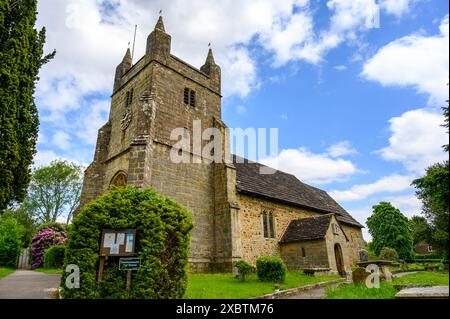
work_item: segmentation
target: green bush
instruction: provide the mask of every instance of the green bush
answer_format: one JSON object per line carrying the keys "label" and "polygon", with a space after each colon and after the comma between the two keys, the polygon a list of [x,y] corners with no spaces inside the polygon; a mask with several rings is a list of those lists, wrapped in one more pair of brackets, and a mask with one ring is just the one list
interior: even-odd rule
{"label": "green bush", "polygon": [[420,260],[433,259],[437,259],[441,260],[442,258],[441,254],[435,253],[431,253],[429,254],[415,254],[414,256],[414,260]]}
{"label": "green bush", "polygon": [[65,246],[63,245],[57,245],[51,247],[45,251],[44,256],[44,268],[60,268],[63,266],[64,262],[65,250]]}
{"label": "green bush", "polygon": [[286,266],[280,258],[274,257],[262,257],[257,259],[256,263],[257,275],[259,280],[265,282],[284,282],[287,270]]}
{"label": "green bush", "polygon": [[22,243],[20,239],[22,230],[20,226],[16,220],[12,218],[1,219],[0,226],[0,267],[15,268],[17,267],[18,261],[21,251]]}
{"label": "green bush", "polygon": [[418,263],[441,263],[442,261],[442,259],[435,259],[432,258],[428,259],[417,259],[413,262]]}
{"label": "green bush", "polygon": [[[64,273],[61,281],[62,297],[67,299],[80,298],[113,298],[117,299],[126,298],[149,299],[182,298],[187,286],[187,267],[189,255],[190,232],[193,226],[189,212],[173,201],[163,197],[148,189],[139,189],[131,187],[125,188],[113,188],[107,193],[86,205],[74,219],[66,245],[65,265],[74,264],[78,266],[80,271],[80,288],[76,289],[65,288],[65,283],[68,273]],[[105,267],[103,281],[97,285],[99,254],[101,233],[103,229],[137,229],[137,235],[135,246],[135,252],[141,259],[141,268],[137,271],[133,271],[130,294],[126,293],[126,278],[127,272],[118,269],[118,257],[109,257]]]}
{"label": "green bush", "polygon": [[238,271],[239,277],[242,281],[245,281],[247,275],[251,274],[254,270],[254,268],[249,264],[243,260],[241,260],[234,263],[234,267],[236,267]]}
{"label": "green bush", "polygon": [[399,258],[399,256],[395,249],[388,247],[383,247],[380,253],[380,259],[384,260],[393,261],[397,261]]}

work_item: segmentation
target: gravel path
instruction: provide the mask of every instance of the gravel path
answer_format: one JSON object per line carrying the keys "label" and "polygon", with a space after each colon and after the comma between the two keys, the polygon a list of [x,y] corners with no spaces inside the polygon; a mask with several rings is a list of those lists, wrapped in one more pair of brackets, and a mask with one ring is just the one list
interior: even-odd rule
{"label": "gravel path", "polygon": [[48,274],[27,270],[17,270],[16,272],[0,280],[0,299],[51,299],[51,291],[55,289],[59,286],[61,275],[55,274]]}

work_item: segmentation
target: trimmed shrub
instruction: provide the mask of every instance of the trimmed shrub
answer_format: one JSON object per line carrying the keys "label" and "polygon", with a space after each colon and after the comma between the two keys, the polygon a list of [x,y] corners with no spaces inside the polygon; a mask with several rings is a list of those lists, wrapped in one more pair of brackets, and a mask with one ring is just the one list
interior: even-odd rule
{"label": "trimmed shrub", "polygon": [[442,258],[441,254],[435,253],[431,253],[429,254],[415,254],[414,256],[414,260],[422,260],[433,259],[437,259],[442,260]]}
{"label": "trimmed shrub", "polygon": [[31,256],[32,270],[44,266],[44,256],[46,249],[56,245],[61,245],[65,244],[67,238],[67,234],[63,227],[59,225],[57,226],[53,224],[48,226],[44,225],[39,228],[37,233],[33,237],[31,243]]}
{"label": "trimmed shrub", "polygon": [[[132,187],[113,188],[107,193],[86,205],[74,219],[70,230],[66,247],[65,265],[74,264],[78,266],[80,271],[80,288],[76,289],[66,288],[65,283],[68,273],[64,273],[61,280],[62,297],[66,299],[88,298],[101,299],[111,298],[120,299],[130,298],[143,299],[156,299],[183,298],[187,285],[187,267],[189,255],[190,233],[193,226],[191,220],[190,213],[172,200],[161,196],[149,189],[139,189]],[[137,233],[135,245],[135,254],[141,258],[141,268],[137,271],[133,271],[130,292],[126,292],[126,280],[127,272],[119,270],[118,257],[109,257],[105,266],[103,280],[97,285],[99,262],[100,241],[102,229],[136,229]]]}
{"label": "trimmed shrub", "polygon": [[7,218],[0,221],[0,267],[15,268],[17,267],[19,257],[21,252],[21,248],[22,244],[20,239],[21,233],[21,227],[15,219],[11,218]]}
{"label": "trimmed shrub", "polygon": [[238,271],[239,277],[242,281],[245,281],[247,275],[251,274],[254,270],[254,268],[249,264],[243,260],[241,260],[234,263],[234,267],[236,267]]}
{"label": "trimmed shrub", "polygon": [[65,246],[63,245],[57,245],[49,248],[45,251],[44,258],[44,268],[60,268],[63,266],[64,262],[65,250]]}
{"label": "trimmed shrub", "polygon": [[287,270],[287,268],[283,261],[279,258],[275,257],[262,257],[257,259],[256,263],[257,275],[259,280],[265,282],[284,282]]}
{"label": "trimmed shrub", "polygon": [[399,258],[399,256],[395,249],[388,247],[383,247],[380,253],[380,259],[384,260],[393,261],[397,261]]}

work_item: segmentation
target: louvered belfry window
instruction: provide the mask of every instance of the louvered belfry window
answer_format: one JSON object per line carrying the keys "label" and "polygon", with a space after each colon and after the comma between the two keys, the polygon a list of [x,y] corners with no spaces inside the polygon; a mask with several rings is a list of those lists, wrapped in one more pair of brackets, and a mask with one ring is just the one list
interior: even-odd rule
{"label": "louvered belfry window", "polygon": [[185,88],[184,91],[183,99],[185,104],[194,107],[196,106],[196,93],[195,91],[188,88]]}
{"label": "louvered belfry window", "polygon": [[273,216],[273,212],[269,210],[268,214],[265,208],[263,211],[262,217],[263,215],[263,230],[264,238],[275,238],[274,221]]}
{"label": "louvered belfry window", "polygon": [[189,96],[190,90],[187,88],[185,88],[184,91],[184,102],[185,104],[189,104]]}

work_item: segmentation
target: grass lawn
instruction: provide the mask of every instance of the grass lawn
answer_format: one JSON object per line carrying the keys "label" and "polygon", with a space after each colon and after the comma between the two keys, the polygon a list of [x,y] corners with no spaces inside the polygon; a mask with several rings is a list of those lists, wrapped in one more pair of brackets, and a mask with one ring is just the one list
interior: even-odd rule
{"label": "grass lawn", "polygon": [[[270,283],[260,282],[255,274],[249,275],[245,282],[235,279],[231,273],[224,274],[189,274],[188,287],[186,292],[184,298],[189,299],[246,299],[260,296],[274,292],[274,284]],[[312,277],[299,272],[288,272],[286,276],[286,282],[280,285],[280,289],[283,290],[307,285],[339,278],[339,276],[332,276]]]}
{"label": "grass lawn", "polygon": [[328,299],[393,299],[398,291],[394,287],[395,284],[408,284],[412,283],[419,284],[444,285],[449,285],[449,273],[425,272],[426,271],[408,275],[394,279],[393,283],[382,282],[379,289],[375,288],[370,289],[362,285],[357,285],[353,284],[347,285],[343,284],[335,289],[328,289],[325,298]]}
{"label": "grass lawn", "polygon": [[14,271],[15,273],[15,269],[7,268],[1,268],[0,266],[0,279],[1,279],[13,273]]}
{"label": "grass lawn", "polygon": [[62,274],[63,272],[63,270],[61,269],[45,268],[38,268],[33,271],[49,274]]}

